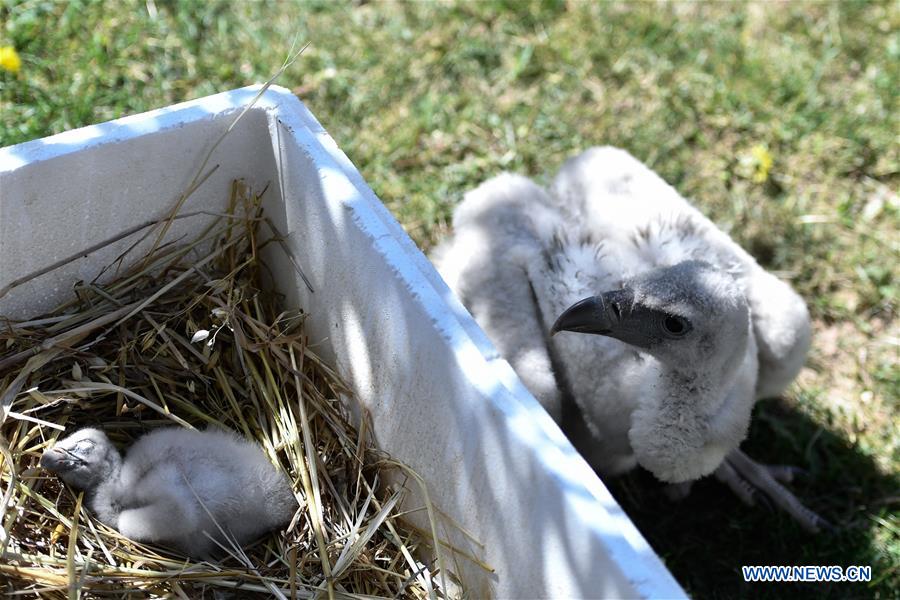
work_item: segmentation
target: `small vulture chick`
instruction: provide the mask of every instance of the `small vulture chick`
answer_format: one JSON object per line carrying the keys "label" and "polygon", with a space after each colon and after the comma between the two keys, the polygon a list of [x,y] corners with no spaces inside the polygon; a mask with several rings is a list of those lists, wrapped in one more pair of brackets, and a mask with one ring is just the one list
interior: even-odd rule
{"label": "small vulture chick", "polygon": [[755,400],[780,394],[800,371],[810,343],[810,325],[805,303],[789,286],[761,268],[754,259],[647,167],[619,148],[592,148],[564,164],[548,191],[524,177],[502,173],[470,192],[454,212],[454,234],[432,254],[438,269],[525,384],[558,423],[585,459],[603,475],[616,475],[640,465],[681,492],[694,480],[713,473],[747,503],[767,497],[812,532],[828,525],[778,483],[790,479],[791,468],[758,466],[737,448],[746,435]]}
{"label": "small vulture chick", "polygon": [[241,546],[268,531],[285,525],[293,516],[298,505],[287,478],[270,463],[260,447],[229,431],[216,429],[197,431],[178,428],[163,428],[144,435],[129,449],[124,460],[102,430],[87,428],[78,431],[46,450],[40,461],[42,467],[57,474],[64,482],[85,492],[87,505],[99,520],[133,540],[168,545],[192,557],[206,559],[218,554],[219,544],[231,547],[222,532]]}

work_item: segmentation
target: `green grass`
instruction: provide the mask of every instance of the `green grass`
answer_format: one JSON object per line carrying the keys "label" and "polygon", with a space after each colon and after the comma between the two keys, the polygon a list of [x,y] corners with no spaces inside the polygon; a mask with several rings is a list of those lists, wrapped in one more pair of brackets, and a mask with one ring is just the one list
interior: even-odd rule
{"label": "green grass", "polygon": [[[809,365],[786,398],[759,405],[747,447],[756,458],[805,466],[812,477],[793,486],[801,498],[842,528],[838,535],[807,536],[780,515],[740,506],[713,482],[701,482],[691,497],[677,505],[660,499],[660,487],[642,472],[612,482],[613,490],[682,583],[696,597],[900,597],[900,350],[897,320],[900,253],[900,120],[900,5],[893,3],[613,4],[588,2],[367,4],[220,2],[0,2],[0,45],[14,44],[24,60],[19,76],[0,72],[0,145],[6,145],[267,79],[281,62],[295,36],[313,44],[278,83],[294,89],[320,119],[416,241],[426,250],[447,231],[452,209],[467,189],[505,168],[545,180],[569,156],[595,143],[622,146],[652,166],[771,269],[788,278],[809,303],[817,327]],[[748,586],[740,583],[740,564],[872,564],[875,584]],[[759,146],[773,158],[767,179],[759,182]]]}

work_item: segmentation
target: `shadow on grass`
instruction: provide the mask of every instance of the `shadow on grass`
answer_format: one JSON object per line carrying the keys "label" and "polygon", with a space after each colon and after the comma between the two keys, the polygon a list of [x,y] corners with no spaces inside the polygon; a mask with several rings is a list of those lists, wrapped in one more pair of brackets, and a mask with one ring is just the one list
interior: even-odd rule
{"label": "shadow on grass", "polygon": [[[888,513],[896,508],[900,475],[883,473],[874,462],[841,434],[825,429],[802,413],[777,400],[758,404],[749,436],[742,447],[753,459],[766,464],[794,464],[809,472],[788,486],[806,505],[837,526],[835,533],[808,534],[783,513],[775,513],[762,506],[746,507],[726,487],[710,477],[697,482],[687,499],[671,503],[663,493],[663,485],[643,469],[605,483],[687,592],[697,598],[835,598],[896,598],[900,593],[900,572],[885,539],[878,539],[879,520],[884,523]],[[873,583],[744,583],[740,566],[746,565],[871,565]]]}

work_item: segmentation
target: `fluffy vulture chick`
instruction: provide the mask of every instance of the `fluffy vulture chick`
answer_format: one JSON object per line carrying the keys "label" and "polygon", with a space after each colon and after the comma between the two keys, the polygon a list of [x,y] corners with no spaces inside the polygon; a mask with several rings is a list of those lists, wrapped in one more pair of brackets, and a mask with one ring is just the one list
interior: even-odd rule
{"label": "fluffy vulture chick", "polygon": [[41,458],[41,466],[57,474],[67,484],[85,491],[87,505],[100,520],[132,540],[170,545],[192,557],[211,558],[219,547],[209,536],[229,548],[222,531],[239,544],[248,542],[265,532],[285,525],[293,516],[297,503],[287,478],[272,465],[258,446],[229,431],[214,429],[195,431],[178,428],[158,429],[141,437],[128,451],[124,459],[101,430],[86,428],[78,431],[49,448]]}
{"label": "fluffy vulture chick", "polygon": [[[435,262],[447,281],[532,392],[559,423],[585,458],[604,474],[618,474],[640,464],[665,482],[688,482],[714,472],[746,500],[752,500],[751,487],[761,488],[810,530],[822,522],[772,479],[771,473],[736,450],[746,434],[754,400],[781,392],[798,373],[809,345],[810,327],[805,302],[788,286],[773,276],[648,168],[622,150],[596,147],[565,163],[549,194],[526,178],[505,173],[469,192],[454,214],[454,235],[434,252]],[[790,473],[783,469],[774,473],[780,478]]]}

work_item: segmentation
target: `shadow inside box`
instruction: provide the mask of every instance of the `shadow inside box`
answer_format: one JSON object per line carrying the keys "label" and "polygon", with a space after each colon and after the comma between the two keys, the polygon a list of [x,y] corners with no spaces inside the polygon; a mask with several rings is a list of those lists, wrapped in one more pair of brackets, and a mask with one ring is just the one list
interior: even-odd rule
{"label": "shadow inside box", "polygon": [[[609,478],[604,482],[685,590],[694,598],[783,598],[788,593],[793,598],[893,598],[900,592],[897,558],[880,546],[875,533],[888,514],[896,514],[900,475],[881,471],[874,461],[838,432],[831,431],[779,399],[757,404],[749,435],[741,447],[753,459],[763,464],[789,464],[807,471],[786,485],[801,502],[835,525],[835,531],[809,534],[787,515],[761,505],[747,506],[711,475],[696,482],[687,498],[673,502],[666,496],[664,485],[645,470],[639,468],[619,478]],[[871,566],[871,583],[827,582],[769,583],[745,583],[740,567],[753,565],[804,565]]]}

